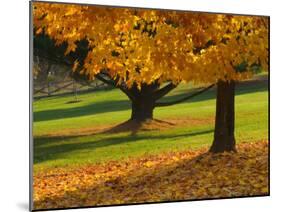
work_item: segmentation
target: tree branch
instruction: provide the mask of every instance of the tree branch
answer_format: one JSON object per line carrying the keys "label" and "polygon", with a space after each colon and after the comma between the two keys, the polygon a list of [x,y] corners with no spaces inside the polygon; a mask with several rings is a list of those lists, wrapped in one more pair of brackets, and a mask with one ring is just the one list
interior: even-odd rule
{"label": "tree branch", "polygon": [[125,88],[121,85],[119,86],[117,85],[116,87],[118,88],[124,93],[128,96],[131,101],[134,101],[136,98],[129,89]]}
{"label": "tree branch", "polygon": [[115,82],[104,78],[99,74],[98,74],[94,76],[96,77],[94,78],[96,78],[104,83],[114,87],[116,87],[116,86]]}
{"label": "tree branch", "polygon": [[156,101],[155,106],[156,107],[160,107],[169,106],[179,103],[183,102],[188,100],[205,92],[214,86],[216,84],[213,84],[195,93],[185,97],[178,100],[173,101],[169,102],[159,102],[157,103]]}
{"label": "tree branch", "polygon": [[156,91],[155,90],[154,96],[155,100],[157,100],[161,98],[171,91],[172,90],[177,87],[177,84],[169,83],[169,84],[160,89]]}
{"label": "tree branch", "polygon": [[134,96],[128,89],[121,85],[118,85],[116,81],[106,79],[99,74],[98,74],[94,76],[96,77],[94,78],[96,78],[101,81],[105,83],[114,87],[118,88],[129,97],[130,100],[135,100],[135,97]]}

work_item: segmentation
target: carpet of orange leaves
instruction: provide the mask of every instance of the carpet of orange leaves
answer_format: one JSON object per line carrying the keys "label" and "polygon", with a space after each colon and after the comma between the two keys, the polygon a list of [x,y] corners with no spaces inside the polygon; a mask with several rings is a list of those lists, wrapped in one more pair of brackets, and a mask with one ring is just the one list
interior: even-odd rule
{"label": "carpet of orange leaves", "polygon": [[243,143],[238,145],[238,153],[227,153],[215,154],[207,153],[207,148],[195,150],[168,153],[152,156],[147,156],[136,159],[132,158],[125,161],[111,161],[104,164],[87,165],[82,167],[69,169],[57,168],[47,171],[37,172],[34,178],[34,205],[35,209],[57,208],[121,204],[166,201],[186,200],[212,198],[263,195],[268,195],[268,141],[260,141],[251,143]]}

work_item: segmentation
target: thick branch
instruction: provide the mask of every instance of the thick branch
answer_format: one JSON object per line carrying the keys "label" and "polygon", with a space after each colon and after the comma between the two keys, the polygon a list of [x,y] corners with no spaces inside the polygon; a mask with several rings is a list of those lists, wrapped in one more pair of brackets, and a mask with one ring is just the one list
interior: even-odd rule
{"label": "thick branch", "polygon": [[172,90],[177,87],[177,84],[169,83],[169,84],[160,89],[156,91],[155,91],[154,95],[154,99],[157,100],[161,98],[171,91]]}
{"label": "thick branch", "polygon": [[155,106],[156,107],[160,107],[169,106],[183,102],[188,100],[205,92],[214,86],[214,84],[211,85],[195,93],[185,97],[178,100],[173,101],[169,102],[159,102],[157,103],[156,101]]}
{"label": "thick branch", "polygon": [[118,88],[124,93],[132,100],[136,99],[135,98],[133,94],[127,89],[122,86],[123,85],[118,85],[116,81],[106,79],[100,75],[98,74],[94,76],[96,77],[94,78],[96,78],[101,81],[107,84],[115,87]]}
{"label": "thick branch", "polygon": [[116,87],[118,88],[129,97],[129,99],[133,101],[133,100],[137,99],[136,98],[129,89],[125,88],[121,85],[119,86],[117,85]]}
{"label": "thick branch", "polygon": [[96,77],[94,78],[96,78],[104,83],[109,85],[112,86],[116,87],[116,86],[115,82],[112,81],[104,78],[100,75],[98,74],[94,76]]}

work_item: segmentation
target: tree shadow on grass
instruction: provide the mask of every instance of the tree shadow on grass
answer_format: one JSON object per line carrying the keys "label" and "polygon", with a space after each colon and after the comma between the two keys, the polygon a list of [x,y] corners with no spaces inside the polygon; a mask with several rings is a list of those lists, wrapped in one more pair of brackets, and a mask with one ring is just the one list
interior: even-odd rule
{"label": "tree shadow on grass", "polygon": [[116,101],[111,101],[95,102],[91,104],[77,107],[60,109],[53,109],[35,112],[33,113],[34,115],[34,122],[46,121],[51,120],[55,120],[60,119],[77,117],[89,115],[94,115],[96,114],[110,112],[127,110],[130,108],[130,104],[129,100],[114,100]]}
{"label": "tree shadow on grass", "polygon": [[75,129],[68,129],[51,133],[39,135],[40,136],[34,136],[34,139],[38,141],[38,145],[42,145],[49,144],[60,141],[65,140],[69,138],[74,138],[86,136],[90,136],[102,134],[106,135],[107,134],[127,133],[131,133],[131,135],[135,135],[140,132],[151,131],[158,131],[167,130],[188,125],[200,125],[213,124],[214,119],[210,118],[201,118],[186,117],[182,118],[170,118],[166,120],[155,119],[143,121],[144,122],[139,122],[135,120],[130,119],[126,121],[119,124],[115,124],[98,126],[87,127]]}
{"label": "tree shadow on grass", "polygon": [[[34,113],[34,122],[38,122],[43,121],[60,119],[77,117],[89,115],[93,115],[103,113],[128,110],[131,108],[131,104],[129,100],[117,100],[113,101],[95,102],[94,103],[84,106],[77,107],[73,108],[63,109],[53,109],[35,112]],[[240,95],[248,93],[259,92],[268,90],[268,80],[250,80],[252,81],[238,82],[236,88],[236,95]],[[206,92],[187,101],[190,102],[196,102],[208,100],[215,99],[216,92],[214,88]],[[186,92],[182,92],[179,94],[163,97],[160,102],[167,102],[177,100],[185,97],[188,93],[192,93],[197,91],[200,89],[190,89]]]}
{"label": "tree shadow on grass", "polygon": [[[147,139],[149,139],[149,142],[153,142],[153,140],[160,140],[165,139],[186,137],[190,137],[207,134],[213,132],[211,128],[210,130],[206,130],[194,132],[189,132],[181,134],[171,135],[137,135],[135,134],[116,137],[108,137],[99,139],[95,141],[83,142],[75,141],[77,142],[71,142],[71,138],[67,138],[63,140],[58,138],[54,138],[54,140],[50,139],[45,139],[36,141],[36,138],[34,144],[35,155],[34,160],[34,164],[45,162],[51,160],[55,160],[63,157],[64,154],[71,154],[71,152],[79,150],[92,150],[96,149],[110,146],[114,145],[134,143]],[[50,142],[54,145],[46,145],[51,143]]]}
{"label": "tree shadow on grass", "polygon": [[175,123],[170,122],[162,120],[157,119],[147,120],[143,122],[141,122],[134,120],[129,119],[129,120],[105,130],[101,133],[108,134],[118,133],[127,132],[131,132],[131,135],[135,135],[140,131],[150,131],[155,130],[168,129],[176,125]]}

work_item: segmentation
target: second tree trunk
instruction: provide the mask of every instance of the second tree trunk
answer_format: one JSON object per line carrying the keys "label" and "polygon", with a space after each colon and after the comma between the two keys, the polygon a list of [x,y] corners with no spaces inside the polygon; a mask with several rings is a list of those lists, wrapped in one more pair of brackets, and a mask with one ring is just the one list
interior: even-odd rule
{"label": "second tree trunk", "polygon": [[235,124],[235,106],[234,102],[235,98],[235,81],[219,81],[217,84],[217,91],[216,108],[215,129],[214,136],[214,140],[212,145],[209,151],[215,153],[227,151],[236,151],[235,144],[234,128]]}

